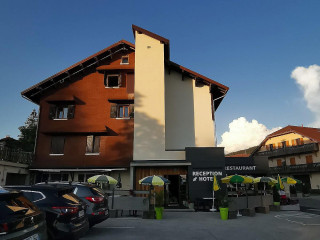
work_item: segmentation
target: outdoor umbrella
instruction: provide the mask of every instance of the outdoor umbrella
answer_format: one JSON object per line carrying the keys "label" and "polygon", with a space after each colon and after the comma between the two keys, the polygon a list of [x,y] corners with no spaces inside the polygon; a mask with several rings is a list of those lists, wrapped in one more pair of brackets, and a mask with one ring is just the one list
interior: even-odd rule
{"label": "outdoor umbrella", "polygon": [[96,175],[92,177],[91,177],[86,181],[89,183],[100,183],[117,184],[118,182],[118,181],[112,177],[107,175]]}
{"label": "outdoor umbrella", "polygon": [[[264,183],[264,196],[265,194],[265,183],[267,183],[271,185],[273,185],[277,183],[277,180],[273,178],[269,177],[258,177],[254,179],[254,183]],[[261,191],[261,197],[262,195],[262,189]]]}
{"label": "outdoor umbrella", "polygon": [[[227,176],[221,179],[221,182],[224,183],[234,183],[236,184],[236,188],[237,196],[238,198],[238,193],[237,189],[238,191],[237,184],[240,183],[248,183],[252,182],[252,179],[248,177],[240,175],[236,175],[238,174],[234,175]],[[239,210],[237,216],[242,216],[239,212]]]}
{"label": "outdoor umbrella", "polygon": [[301,184],[302,182],[300,180],[289,177],[284,177],[286,178],[282,178],[281,181],[284,182],[285,182],[290,185]]}
{"label": "outdoor umbrella", "polygon": [[[152,176],[148,176],[143,178],[139,180],[139,184],[153,186],[163,186],[171,183],[170,182],[168,179],[167,179],[161,176],[158,176],[154,175]],[[150,191],[149,197],[150,199],[151,191],[151,186],[149,192]],[[155,204],[155,198],[154,200],[154,206]]]}
{"label": "outdoor umbrella", "polygon": [[[117,180],[110,176],[106,175],[96,175],[92,177],[91,177],[88,179],[87,180],[88,183],[101,184],[105,183],[112,184],[117,184],[118,182]],[[112,190],[112,208],[113,210],[114,200],[114,187]],[[102,189],[102,186],[101,187]]]}
{"label": "outdoor umbrella", "polygon": [[157,176],[153,175],[154,176],[149,176],[142,178],[144,179],[139,180],[139,184],[146,185],[159,186],[163,186],[171,183],[170,182],[168,179],[167,179],[161,176]]}

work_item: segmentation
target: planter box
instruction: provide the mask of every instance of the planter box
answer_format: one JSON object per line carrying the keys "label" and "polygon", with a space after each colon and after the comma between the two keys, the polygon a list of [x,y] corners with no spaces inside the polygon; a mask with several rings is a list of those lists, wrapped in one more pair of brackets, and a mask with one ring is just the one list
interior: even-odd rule
{"label": "planter box", "polygon": [[299,204],[295,204],[293,205],[281,205],[280,208],[281,211],[300,211],[300,206]]}
{"label": "planter box", "polygon": [[153,210],[149,210],[151,211],[143,211],[143,217],[141,218],[146,219],[155,219],[155,211]]}
{"label": "planter box", "polygon": [[256,213],[262,213],[266,214],[270,212],[270,210],[269,206],[264,206],[262,207],[256,207],[255,209]]}
{"label": "planter box", "polygon": [[249,208],[245,209],[243,209],[239,212],[244,216],[247,216],[254,217],[256,213],[255,214],[255,209],[253,208]]}
{"label": "planter box", "polygon": [[269,207],[270,211],[280,211],[280,205],[270,205]]}
{"label": "planter box", "polygon": [[228,214],[228,219],[236,219],[237,217],[237,215],[238,211],[229,211]]}

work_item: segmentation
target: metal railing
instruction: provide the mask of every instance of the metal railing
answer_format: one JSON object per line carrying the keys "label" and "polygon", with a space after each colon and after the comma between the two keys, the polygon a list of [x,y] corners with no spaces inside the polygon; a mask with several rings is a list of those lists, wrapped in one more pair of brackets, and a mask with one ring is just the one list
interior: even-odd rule
{"label": "metal railing", "polygon": [[270,167],[270,170],[271,174],[275,174],[290,173],[299,173],[316,172],[320,172],[320,163],[313,163],[311,164],[306,164],[292,165],[286,166]]}
{"label": "metal railing", "polygon": [[311,143],[307,144],[288,147],[281,148],[270,150],[259,152],[256,154],[259,156],[267,156],[270,158],[274,157],[278,157],[282,156],[300,154],[307,153],[319,151],[319,147],[318,143]]}
{"label": "metal railing", "polygon": [[16,163],[18,163],[30,165],[34,159],[34,154],[30,152],[24,152],[20,150],[8,148],[7,147],[4,147],[0,148],[0,161],[6,161]]}

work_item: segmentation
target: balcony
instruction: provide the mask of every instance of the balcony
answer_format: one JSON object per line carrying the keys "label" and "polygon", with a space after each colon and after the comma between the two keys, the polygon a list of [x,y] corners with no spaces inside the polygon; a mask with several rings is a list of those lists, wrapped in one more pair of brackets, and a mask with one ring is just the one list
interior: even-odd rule
{"label": "balcony", "polygon": [[16,163],[18,163],[30,165],[32,162],[34,158],[34,154],[30,152],[24,152],[16,149],[12,149],[4,147],[5,148],[0,148],[0,161],[6,161]]}
{"label": "balcony", "polygon": [[320,172],[320,163],[313,163],[311,164],[306,164],[294,165],[284,166],[274,167],[270,167],[270,170],[271,174],[285,174],[304,173],[316,172]]}
{"label": "balcony", "polygon": [[281,148],[266,151],[258,152],[257,155],[260,156],[267,156],[270,158],[280,157],[284,156],[301,154],[310,153],[319,151],[319,147],[318,143],[309,143],[307,144],[294,146]]}

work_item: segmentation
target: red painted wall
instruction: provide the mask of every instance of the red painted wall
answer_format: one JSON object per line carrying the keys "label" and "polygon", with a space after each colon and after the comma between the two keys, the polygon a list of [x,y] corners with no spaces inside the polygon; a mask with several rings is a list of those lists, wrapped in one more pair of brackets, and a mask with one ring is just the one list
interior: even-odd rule
{"label": "red painted wall", "polygon": [[[89,168],[112,167],[128,167],[133,155],[133,119],[110,119],[110,103],[108,100],[122,99],[133,99],[135,95],[127,93],[127,84],[119,88],[105,88],[103,72],[99,72],[94,69],[80,74],[72,83],[66,83],[64,87],[53,90],[42,97],[40,103],[40,118],[36,150],[36,156],[32,168]],[[66,120],[50,120],[49,115],[50,101],[67,100],[71,100],[76,98],[76,104],[74,118]],[[86,147],[86,136],[93,132],[98,132],[104,134],[100,138],[100,154],[97,156],[91,156],[85,155]],[[64,156],[50,156],[51,143],[51,139],[53,135],[65,136]],[[134,52],[129,53],[130,69],[122,70],[113,70],[121,73],[124,78],[128,74],[134,72]],[[108,63],[116,68],[120,66],[121,55],[128,55],[128,51],[114,56]],[[127,80],[122,78],[122,82]]]}

